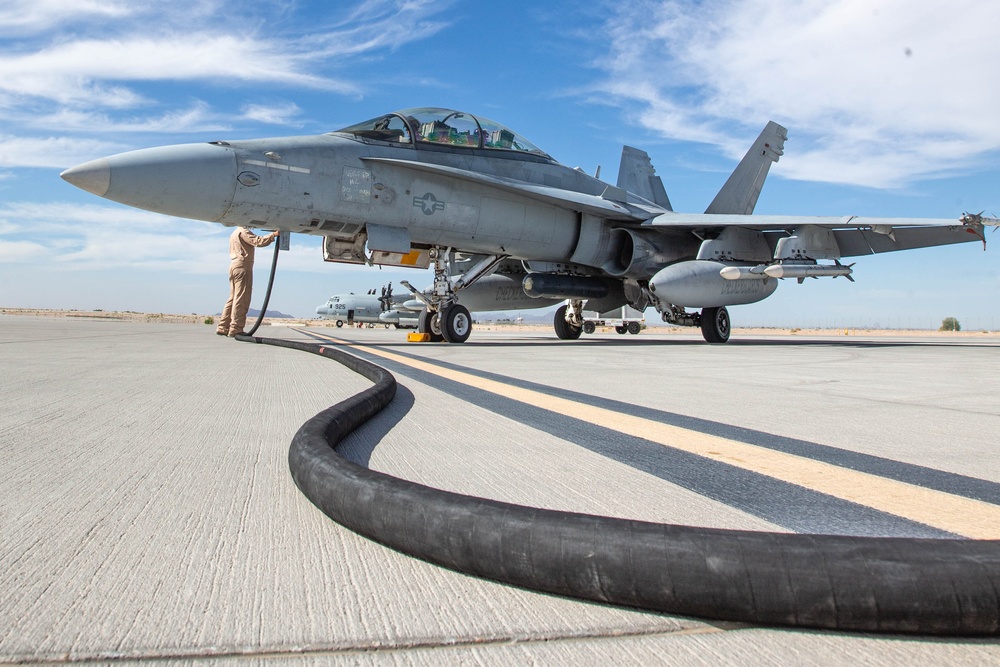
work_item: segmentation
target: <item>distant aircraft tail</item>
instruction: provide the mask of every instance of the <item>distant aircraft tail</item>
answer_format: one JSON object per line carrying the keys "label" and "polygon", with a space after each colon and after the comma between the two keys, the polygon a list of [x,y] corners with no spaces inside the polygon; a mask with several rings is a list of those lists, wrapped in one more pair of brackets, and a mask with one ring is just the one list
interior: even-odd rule
{"label": "distant aircraft tail", "polygon": [[661,180],[656,174],[648,154],[640,149],[624,146],[621,159],[617,183],[617,187],[641,197],[671,211],[673,210]]}
{"label": "distant aircraft tail", "polygon": [[722,188],[706,210],[705,214],[736,214],[747,215],[752,214],[772,162],[777,162],[783,152],[784,142],[787,138],[787,130],[771,120],[766,126]]}

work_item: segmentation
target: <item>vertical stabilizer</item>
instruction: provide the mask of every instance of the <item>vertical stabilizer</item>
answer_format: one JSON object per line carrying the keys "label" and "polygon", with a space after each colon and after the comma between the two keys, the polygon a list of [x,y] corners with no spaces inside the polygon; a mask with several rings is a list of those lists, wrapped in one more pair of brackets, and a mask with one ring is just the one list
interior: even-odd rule
{"label": "vertical stabilizer", "polygon": [[738,214],[747,215],[752,214],[772,162],[777,162],[783,152],[784,142],[787,138],[787,130],[771,120],[767,125],[706,210],[706,214]]}
{"label": "vertical stabilizer", "polygon": [[624,145],[618,175],[617,187],[637,195],[666,209],[672,211],[671,205],[661,180],[656,174],[648,154],[641,150]]}

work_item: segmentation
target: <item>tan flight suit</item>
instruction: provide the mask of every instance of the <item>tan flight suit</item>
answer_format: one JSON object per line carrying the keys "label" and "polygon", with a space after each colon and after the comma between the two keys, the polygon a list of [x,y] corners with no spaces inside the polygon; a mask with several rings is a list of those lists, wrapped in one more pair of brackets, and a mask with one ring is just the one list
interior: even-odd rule
{"label": "tan flight suit", "polygon": [[237,227],[230,236],[230,254],[231,262],[229,272],[230,294],[223,309],[217,332],[218,334],[233,336],[244,331],[245,322],[251,299],[255,247],[266,247],[276,240],[270,236],[258,236],[245,227]]}

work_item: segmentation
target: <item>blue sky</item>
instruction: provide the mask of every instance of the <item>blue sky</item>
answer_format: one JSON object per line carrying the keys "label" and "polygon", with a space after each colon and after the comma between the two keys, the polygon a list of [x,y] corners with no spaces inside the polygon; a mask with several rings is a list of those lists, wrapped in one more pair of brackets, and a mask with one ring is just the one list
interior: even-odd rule
{"label": "blue sky", "polygon": [[[128,209],[78,190],[58,178],[59,171],[82,162],[126,150],[175,143],[321,133],[396,109],[434,105],[478,113],[508,125],[560,161],[615,182],[622,143],[648,151],[677,211],[701,212],[769,118],[787,126],[790,138],[761,195],[757,213],[956,218],[966,211],[1000,213],[1000,122],[1000,71],[993,65],[1000,4],[986,0],[820,0],[649,1],[371,0],[367,2],[58,0],[7,0],[0,9],[0,306],[211,313],[219,311],[227,295],[228,228]],[[988,233],[989,251],[975,244],[862,258],[855,266],[856,284],[841,280],[787,281],[765,302],[732,309],[736,325],[934,327],[946,316],[957,316],[966,328],[1000,329],[1000,237]],[[332,293],[361,292],[399,278],[428,282],[420,273],[322,263],[318,241],[297,235],[280,261],[271,307],[306,317]],[[268,261],[258,261],[258,287],[266,278]]]}

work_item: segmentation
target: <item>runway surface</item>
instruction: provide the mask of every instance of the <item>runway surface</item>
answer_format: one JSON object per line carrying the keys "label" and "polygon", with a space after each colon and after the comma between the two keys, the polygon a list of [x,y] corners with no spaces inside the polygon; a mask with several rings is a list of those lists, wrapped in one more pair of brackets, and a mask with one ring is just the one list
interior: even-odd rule
{"label": "runway surface", "polygon": [[[598,605],[525,591],[444,570],[386,549],[333,524],[297,491],[285,462],[291,437],[306,418],[367,386],[366,380],[317,355],[217,338],[212,327],[0,315],[0,385],[5,406],[0,418],[0,661],[73,662],[242,659],[269,663],[556,664],[602,662],[704,664],[985,664],[1000,660],[998,641],[903,638],[733,626]],[[1000,536],[1000,338],[904,339],[753,337],[709,347],[696,336],[599,334],[564,343],[551,334],[477,331],[466,345],[408,344],[400,330],[273,327],[257,334],[340,345],[393,371],[400,385],[395,403],[343,444],[347,457],[383,472],[446,490],[532,506],[680,524],[788,532],[996,539]]]}

